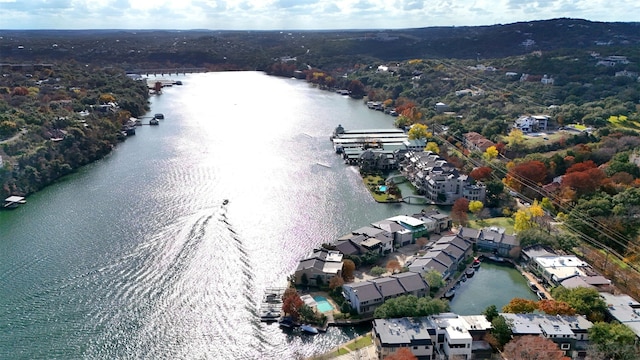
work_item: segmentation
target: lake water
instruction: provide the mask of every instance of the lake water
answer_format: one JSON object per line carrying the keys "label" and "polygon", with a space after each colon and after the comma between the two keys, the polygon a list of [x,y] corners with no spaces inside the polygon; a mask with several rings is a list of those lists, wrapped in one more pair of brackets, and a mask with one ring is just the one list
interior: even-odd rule
{"label": "lake water", "polygon": [[499,311],[510,302],[512,298],[518,297],[537,301],[539,297],[530,290],[526,279],[519,271],[512,267],[490,263],[491,262],[483,262],[480,267],[471,278],[464,282],[461,282],[457,289],[454,297],[450,302],[451,311],[463,315],[476,315],[481,314],[489,305],[495,305]]}
{"label": "lake water", "polygon": [[394,215],[420,212],[421,205],[377,204],[363,186],[359,174],[335,155],[328,136],[339,123],[347,129],[392,127],[393,118],[367,108],[362,102],[316,89],[301,81],[271,77],[253,71],[172,76],[185,84],[165,89],[163,95],[151,97],[151,113],[165,113],[158,127],[144,126],[106,158],[29,197],[27,204],[13,211],[0,212],[0,359],[129,359],[291,359],[325,352],[359,333],[362,329],[330,328],[327,334],[304,336],[284,333],[278,326],[259,322],[257,308],[266,288],[284,285],[300,259],[322,243],[329,242],[351,230]]}
{"label": "lake water", "polygon": [[323,243],[382,218],[420,211],[420,205],[382,205],[374,202],[354,168],[345,166],[334,152],[328,137],[339,123],[348,129],[392,127],[393,118],[367,108],[362,102],[313,88],[303,81],[270,77],[258,72],[231,72],[173,76],[185,84],[165,89],[163,95],[152,97],[152,112],[166,115],[157,127],[144,126],[106,158],[28,198],[28,204],[11,212],[0,212],[0,358],[87,358],[256,359],[291,358],[323,352],[354,336],[355,329],[331,328],[327,335],[302,337],[283,333],[277,326],[260,323],[256,312],[266,287],[285,285],[287,276],[293,273],[299,259]]}

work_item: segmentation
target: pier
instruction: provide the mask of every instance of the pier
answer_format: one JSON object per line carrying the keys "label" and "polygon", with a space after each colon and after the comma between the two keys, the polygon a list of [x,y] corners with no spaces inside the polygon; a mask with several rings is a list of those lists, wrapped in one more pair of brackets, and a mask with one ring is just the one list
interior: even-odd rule
{"label": "pier", "polygon": [[260,305],[259,312],[260,317],[261,321],[266,322],[273,322],[277,321],[281,318],[282,314],[283,296],[286,288],[267,288],[265,291],[265,295]]}

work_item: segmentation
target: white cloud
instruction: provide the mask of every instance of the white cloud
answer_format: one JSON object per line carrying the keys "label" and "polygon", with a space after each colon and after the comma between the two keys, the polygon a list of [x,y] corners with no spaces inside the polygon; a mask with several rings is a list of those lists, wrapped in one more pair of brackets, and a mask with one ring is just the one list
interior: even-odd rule
{"label": "white cloud", "polygon": [[640,21],[640,5],[634,0],[618,0],[614,6],[607,0],[586,0],[577,2],[572,0],[383,0],[99,0],[0,0],[0,9],[3,14],[0,20],[0,29],[54,29],[119,28],[139,29],[150,28],[185,29],[201,28],[227,30],[363,29],[382,28],[403,28],[437,26],[490,25],[494,24],[567,17],[599,21]]}

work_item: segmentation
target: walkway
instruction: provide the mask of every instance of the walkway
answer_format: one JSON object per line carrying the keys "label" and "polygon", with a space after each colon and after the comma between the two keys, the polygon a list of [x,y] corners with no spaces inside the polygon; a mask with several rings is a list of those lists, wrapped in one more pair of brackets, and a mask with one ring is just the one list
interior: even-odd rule
{"label": "walkway", "polygon": [[539,283],[538,279],[532,274],[519,268],[518,268],[528,281],[536,285],[540,291],[542,291],[545,295],[547,299],[552,300],[553,300],[553,298],[550,293],[543,285]]}

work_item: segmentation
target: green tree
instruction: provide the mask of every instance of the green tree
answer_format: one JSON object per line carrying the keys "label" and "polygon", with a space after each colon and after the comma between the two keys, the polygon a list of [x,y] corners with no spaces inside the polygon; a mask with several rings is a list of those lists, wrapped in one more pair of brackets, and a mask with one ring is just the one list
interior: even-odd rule
{"label": "green tree", "polygon": [[445,284],[444,280],[441,273],[436,270],[431,270],[427,271],[423,276],[426,281],[429,285],[430,289],[436,289],[433,291],[436,291],[444,286]]}
{"label": "green tree", "polygon": [[588,331],[590,342],[598,352],[599,358],[613,359],[618,360],[628,360],[637,359],[640,354],[640,349],[636,343],[636,334],[625,324],[614,323],[596,322]]}
{"label": "green tree", "polygon": [[598,291],[593,288],[580,287],[569,289],[560,286],[552,289],[551,294],[554,299],[558,301],[563,301],[567,303],[579,314],[584,315],[591,321],[598,321],[603,319],[606,309],[606,304],[600,296]]}
{"label": "green tree", "polygon": [[374,318],[394,318],[407,317],[426,316],[441,313],[449,310],[448,302],[438,299],[433,299],[429,297],[423,297],[419,298],[413,295],[405,295],[387,300],[374,311]]}
{"label": "green tree", "polygon": [[370,271],[370,273],[374,276],[379,276],[383,274],[387,271],[385,268],[378,266],[374,266]]}
{"label": "green tree", "polygon": [[486,316],[484,317],[488,320],[486,321],[492,322],[498,315],[499,317],[499,313],[496,306],[497,305],[490,305],[484,310],[482,314]]}
{"label": "green tree", "polygon": [[494,340],[492,345],[496,346],[498,349],[502,349],[511,339],[512,335],[510,324],[507,319],[502,316],[496,316],[492,321],[491,337],[494,338],[491,340]]}

